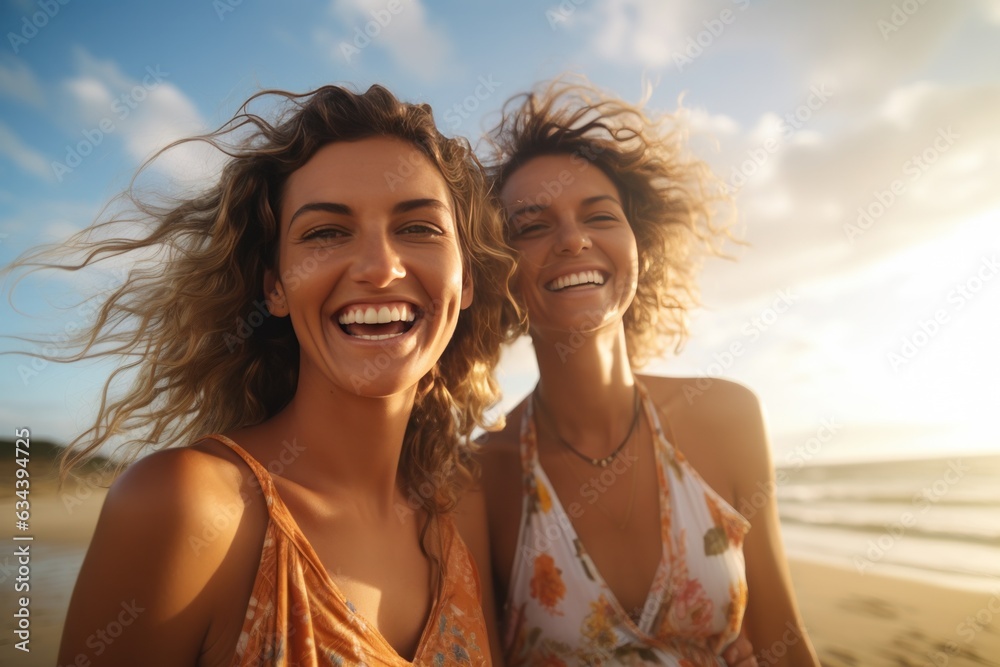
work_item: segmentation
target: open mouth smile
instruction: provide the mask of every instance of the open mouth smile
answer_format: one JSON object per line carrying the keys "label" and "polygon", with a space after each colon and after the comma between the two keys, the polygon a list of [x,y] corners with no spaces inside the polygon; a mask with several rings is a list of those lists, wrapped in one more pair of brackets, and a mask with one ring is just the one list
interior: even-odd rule
{"label": "open mouth smile", "polygon": [[595,270],[585,270],[561,276],[551,281],[545,285],[545,289],[555,292],[582,287],[587,287],[597,285],[602,285],[606,282],[606,277],[602,272]]}
{"label": "open mouth smile", "polygon": [[422,313],[412,304],[404,302],[394,302],[392,303],[352,304],[339,311],[336,318],[341,329],[349,336],[363,340],[379,341],[399,337],[410,331]]}

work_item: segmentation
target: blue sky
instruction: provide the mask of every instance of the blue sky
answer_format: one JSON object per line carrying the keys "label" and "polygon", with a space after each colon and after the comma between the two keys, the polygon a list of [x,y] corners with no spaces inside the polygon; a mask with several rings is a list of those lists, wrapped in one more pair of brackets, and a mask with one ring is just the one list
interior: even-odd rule
{"label": "blue sky", "polygon": [[[650,86],[649,108],[673,111],[681,94],[694,150],[734,186],[747,245],[736,262],[712,261],[703,275],[705,308],[694,318],[694,337],[681,355],[651,365],[656,373],[730,376],[753,387],[766,403],[779,465],[805,446],[814,461],[1000,448],[992,419],[998,403],[1000,316],[1000,48],[1000,6],[990,0],[802,2],[798,0],[566,0],[561,3],[346,0],[276,3],[241,0],[156,3],[5,0],[0,15],[0,263],[41,242],[57,242],[89,224],[151,152],[173,139],[216,126],[230,117],[245,98],[264,87],[303,91],[331,82],[357,86],[382,83],[406,100],[431,103],[443,131],[476,139],[508,97],[561,72],[577,72],[633,102]],[[25,358],[0,357],[0,429],[29,425],[36,435],[66,440],[88,424],[107,365],[30,368]],[[58,347],[58,330],[82,316],[73,310],[54,319],[48,306],[107,283],[109,277],[30,279],[16,293],[17,308],[45,319],[17,314],[5,302],[0,334],[35,333]],[[524,340],[508,352],[500,371],[509,406],[535,382],[530,346]],[[182,150],[159,166],[161,176],[185,185],[203,184],[217,166],[203,154]]]}

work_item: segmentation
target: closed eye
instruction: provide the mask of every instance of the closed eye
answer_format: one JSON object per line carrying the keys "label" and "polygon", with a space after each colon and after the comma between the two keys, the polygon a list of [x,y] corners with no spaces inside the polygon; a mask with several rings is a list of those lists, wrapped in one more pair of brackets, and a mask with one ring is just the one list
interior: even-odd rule
{"label": "closed eye", "polygon": [[546,228],[546,224],[540,221],[523,221],[525,222],[512,224],[513,229],[511,234],[512,238],[516,238],[528,235],[542,231]]}

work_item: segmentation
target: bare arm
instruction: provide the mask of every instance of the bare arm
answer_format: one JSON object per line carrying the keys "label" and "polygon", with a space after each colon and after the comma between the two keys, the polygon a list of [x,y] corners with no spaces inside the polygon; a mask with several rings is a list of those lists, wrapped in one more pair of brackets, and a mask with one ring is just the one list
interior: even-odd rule
{"label": "bare arm", "polygon": [[[232,481],[219,478],[218,469],[205,465],[205,455],[187,450],[170,450],[152,455],[133,465],[110,489],[71,599],[58,658],[58,665],[145,666],[198,665],[219,592],[214,577],[232,542],[242,511],[238,494],[224,489]],[[218,520],[221,514],[230,517],[228,523]],[[206,532],[206,527],[215,525],[215,532]]]}
{"label": "bare arm", "polygon": [[807,635],[799,613],[781,537],[776,497],[776,477],[760,404],[756,396],[744,387],[730,383],[724,390],[733,438],[732,458],[738,507],[754,507],[753,516],[749,516],[752,526],[744,544],[749,596],[746,620],[749,637],[754,645],[759,665],[820,666],[817,657]]}
{"label": "bare arm", "polygon": [[489,635],[489,642],[493,665],[501,666],[504,664],[497,620],[485,497],[479,486],[467,492],[460,502],[455,514],[456,525],[462,538],[472,554],[479,573],[482,595],[481,601]]}

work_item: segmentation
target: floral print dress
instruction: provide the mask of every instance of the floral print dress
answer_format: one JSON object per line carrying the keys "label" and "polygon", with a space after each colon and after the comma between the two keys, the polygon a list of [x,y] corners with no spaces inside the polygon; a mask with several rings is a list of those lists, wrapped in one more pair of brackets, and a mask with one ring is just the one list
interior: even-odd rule
{"label": "floral print dress", "polygon": [[748,599],[742,543],[750,523],[709,487],[666,438],[645,388],[639,385],[644,411],[654,433],[660,501],[662,556],[638,623],[626,613],[590,559],[539,462],[530,400],[521,424],[521,453],[523,473],[523,507],[519,538],[504,616],[504,648],[509,666],[559,667],[617,665],[662,665],[680,667],[714,667],[725,664],[719,654],[738,634]]}
{"label": "floral print dress", "polygon": [[252,470],[263,493],[269,513],[261,557],[232,667],[317,667],[336,666],[401,667],[413,664],[443,667],[490,665],[488,637],[482,612],[479,577],[470,555],[450,518],[444,517],[439,523],[442,536],[442,584],[419,643],[413,663],[403,659],[374,627],[360,615],[337,587],[275,489],[268,471],[236,443],[222,435],[211,435],[239,455]]}

